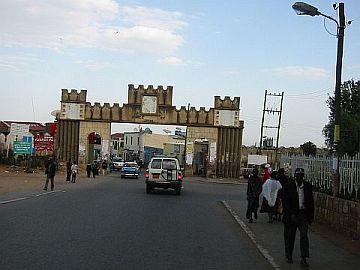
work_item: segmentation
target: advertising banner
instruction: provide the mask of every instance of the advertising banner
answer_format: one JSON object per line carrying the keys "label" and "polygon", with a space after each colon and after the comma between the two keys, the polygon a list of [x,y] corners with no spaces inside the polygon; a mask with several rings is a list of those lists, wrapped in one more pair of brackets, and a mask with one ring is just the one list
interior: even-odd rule
{"label": "advertising banner", "polygon": [[43,135],[37,134],[34,138],[34,146],[36,153],[43,152],[52,152],[54,149],[54,138],[51,136],[47,135]]}

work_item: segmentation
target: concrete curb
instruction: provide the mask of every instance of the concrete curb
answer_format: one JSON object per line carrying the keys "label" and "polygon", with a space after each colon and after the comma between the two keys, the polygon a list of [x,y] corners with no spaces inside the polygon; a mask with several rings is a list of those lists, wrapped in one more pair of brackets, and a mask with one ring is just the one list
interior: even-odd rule
{"label": "concrete curb", "polygon": [[270,254],[268,250],[261,245],[260,245],[256,239],[255,235],[250,229],[239,217],[236,213],[229,205],[225,200],[221,201],[224,207],[225,207],[235,220],[240,226],[250,239],[258,250],[274,269],[279,270],[281,270],[280,266],[276,263],[274,259]]}

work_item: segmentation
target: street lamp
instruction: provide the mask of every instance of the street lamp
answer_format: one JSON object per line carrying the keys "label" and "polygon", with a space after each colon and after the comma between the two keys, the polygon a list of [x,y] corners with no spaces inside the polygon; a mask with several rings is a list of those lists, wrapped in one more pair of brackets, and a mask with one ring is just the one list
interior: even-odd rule
{"label": "street lamp", "polygon": [[[338,156],[338,146],[340,142],[340,126],[341,108],[340,104],[341,92],[341,76],[342,66],[343,50],[344,36],[345,24],[344,3],[339,3],[338,7],[339,13],[339,21],[338,21],[331,17],[322,13],[315,7],[303,2],[295,2],[292,7],[298,15],[322,16],[336,22],[337,26],[337,37],[338,41],[337,48],[336,76],[335,89],[335,114],[334,139],[335,151]],[[337,158],[336,167],[336,175],[337,181],[339,178],[339,161]],[[336,6],[334,4],[334,9]],[[337,193],[337,191],[334,192]]]}
{"label": "street lamp", "polygon": [[343,50],[344,36],[345,24],[344,3],[339,3],[338,7],[339,13],[339,21],[338,21],[331,17],[322,13],[315,7],[303,2],[295,2],[292,7],[298,15],[322,16],[329,19],[333,21],[337,24],[337,35],[338,40],[337,49],[336,76],[335,89],[335,115],[334,138],[334,144],[339,146],[340,140],[340,127],[341,109],[340,105],[341,89],[341,76],[342,66]]}

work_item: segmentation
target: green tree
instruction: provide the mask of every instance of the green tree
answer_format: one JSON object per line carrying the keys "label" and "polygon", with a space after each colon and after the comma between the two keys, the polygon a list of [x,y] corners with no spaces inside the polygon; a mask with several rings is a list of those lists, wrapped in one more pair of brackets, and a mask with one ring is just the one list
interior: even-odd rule
{"label": "green tree", "polygon": [[360,150],[360,81],[351,80],[344,82],[341,86],[341,96],[340,100],[341,108],[340,135],[340,142],[338,146],[335,146],[333,141],[334,137],[335,109],[335,101],[334,96],[329,96],[327,103],[330,110],[329,121],[323,129],[323,133],[327,147],[332,149],[336,148],[340,156],[346,153],[350,155],[354,155]]}
{"label": "green tree", "polygon": [[300,145],[301,150],[302,150],[304,155],[308,156],[312,155],[310,156],[315,156],[317,151],[317,147],[316,146],[313,142],[309,141],[307,142],[303,143],[305,144]]}

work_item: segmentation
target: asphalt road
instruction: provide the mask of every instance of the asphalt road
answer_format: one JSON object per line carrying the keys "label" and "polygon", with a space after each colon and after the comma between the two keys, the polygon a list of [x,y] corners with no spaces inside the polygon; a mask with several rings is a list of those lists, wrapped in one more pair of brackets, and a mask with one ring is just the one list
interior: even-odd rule
{"label": "asphalt road", "polygon": [[214,184],[185,180],[182,194],[178,196],[171,190],[157,190],[149,195],[145,193],[144,179],[120,179],[119,173],[114,173],[83,185],[71,184],[62,188],[63,191],[30,198],[25,200],[0,205],[0,269],[131,269],[272,269],[268,262],[264,259],[220,202],[222,200],[237,200],[244,197],[245,186]]}

